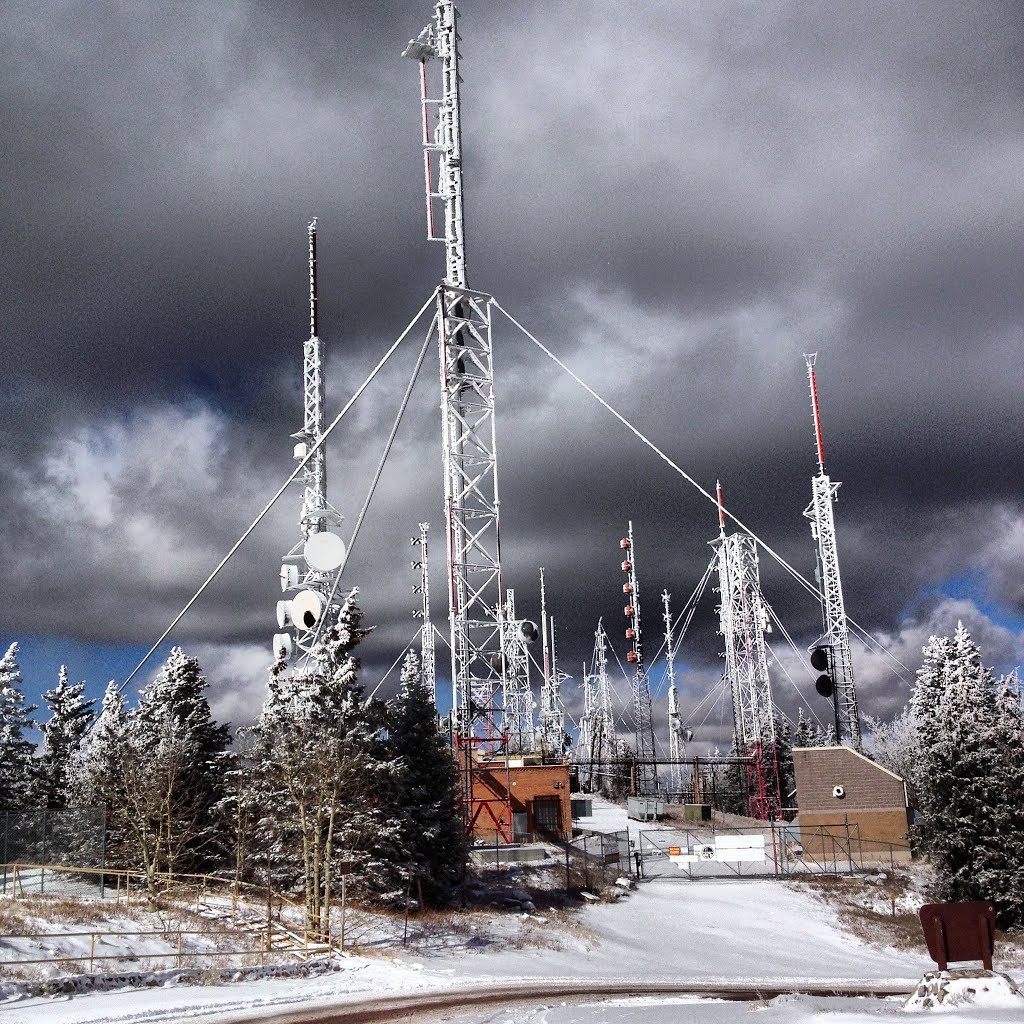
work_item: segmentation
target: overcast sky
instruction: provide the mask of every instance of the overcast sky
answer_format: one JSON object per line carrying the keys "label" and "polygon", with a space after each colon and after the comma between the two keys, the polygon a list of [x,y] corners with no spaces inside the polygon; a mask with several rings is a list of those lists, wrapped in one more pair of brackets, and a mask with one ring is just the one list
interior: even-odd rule
{"label": "overcast sky", "polygon": [[[951,633],[961,617],[1000,671],[1024,661],[1024,456],[1020,391],[1024,345],[1024,15],[1016,2],[774,3],[578,0],[497,4],[468,0],[460,4],[469,284],[489,292],[707,489],[720,477],[730,509],[810,578],[815,550],[803,515],[816,465],[803,353],[817,350],[827,470],[843,484],[835,513],[848,612],[912,671],[929,633]],[[443,276],[443,247],[425,241],[417,69],[398,54],[432,15],[430,3],[136,3],[5,0],[0,42],[3,390],[0,459],[0,644],[18,639],[30,693],[52,686],[62,660],[95,691],[131,669],[291,470],[289,434],[301,425],[301,350],[307,336],[306,222],[320,217],[321,332],[328,352],[328,415],[332,417]],[[498,316],[495,359],[504,572],[521,612],[538,615],[537,567],[545,566],[571,708],[599,615],[624,655],[618,539],[633,518],[648,651],[658,648],[662,588],[681,606],[701,578],[718,527],[714,509]],[[363,644],[364,677],[372,687],[414,633],[410,537],[421,520],[436,524],[434,613],[445,628],[437,372],[428,364],[346,575],[377,633]],[[297,539],[298,490],[285,497],[171,637],[203,658],[218,713],[240,723],[252,718],[265,686],[280,557]],[[415,334],[331,440],[331,500],[354,523],[423,333]],[[725,738],[724,705],[704,717],[722,668],[710,591],[681,649],[683,704],[703,744]],[[800,647],[814,641],[821,621],[815,604],[762,554],[763,591]],[[863,711],[890,715],[910,693],[887,657],[853,649]],[[777,632],[776,695],[783,706],[827,710]]]}

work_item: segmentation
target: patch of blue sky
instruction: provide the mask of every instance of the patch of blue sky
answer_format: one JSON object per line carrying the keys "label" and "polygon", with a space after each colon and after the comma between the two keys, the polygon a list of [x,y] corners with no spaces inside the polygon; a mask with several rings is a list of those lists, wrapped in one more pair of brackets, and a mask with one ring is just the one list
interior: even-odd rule
{"label": "patch of blue sky", "polygon": [[[4,652],[16,640],[19,645],[18,662],[22,676],[22,688],[28,701],[40,705],[40,711],[34,716],[45,721],[46,715],[42,694],[56,685],[61,664],[67,666],[69,682],[86,681],[86,696],[102,699],[108,680],[114,679],[120,684],[136,667],[148,651],[148,646],[97,643],[52,636],[16,636],[2,635],[0,639],[0,646]],[[173,643],[168,643],[158,648],[124,693],[130,705],[136,703],[138,691],[152,676],[167,658]]]}

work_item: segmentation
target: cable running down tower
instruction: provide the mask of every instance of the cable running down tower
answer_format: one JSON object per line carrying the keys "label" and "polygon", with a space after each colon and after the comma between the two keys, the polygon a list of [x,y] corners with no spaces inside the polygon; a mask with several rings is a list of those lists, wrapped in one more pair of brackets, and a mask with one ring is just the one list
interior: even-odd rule
{"label": "cable running down tower", "polygon": [[825,471],[819,403],[814,369],[817,353],[805,354],[815,431],[818,472],[812,479],[812,501],[803,514],[811,521],[812,534],[817,543],[817,574],[822,596],[823,636],[812,649],[811,659],[813,667],[824,673],[818,680],[819,691],[833,699],[837,740],[860,751],[862,742],[847,623],[839,566],[833,507],[833,503],[840,484],[831,480]]}

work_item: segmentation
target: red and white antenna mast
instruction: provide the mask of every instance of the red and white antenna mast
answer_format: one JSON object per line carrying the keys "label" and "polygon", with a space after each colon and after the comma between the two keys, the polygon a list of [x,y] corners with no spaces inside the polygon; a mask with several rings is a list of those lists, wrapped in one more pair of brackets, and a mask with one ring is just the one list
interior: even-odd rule
{"label": "red and white antenna mast", "polygon": [[812,534],[817,543],[818,575],[820,581],[823,618],[823,635],[812,648],[811,665],[823,673],[818,680],[819,693],[832,697],[838,743],[847,743],[859,751],[862,745],[861,732],[849,639],[849,634],[840,574],[833,508],[833,503],[840,484],[832,481],[825,472],[818,393],[814,368],[817,353],[805,354],[815,431],[818,472],[812,479],[812,501],[803,514],[811,521]]}
{"label": "red and white antenna mast", "polygon": [[[505,720],[508,632],[517,626],[505,620],[500,552],[491,325],[491,295],[468,289],[463,208],[463,170],[457,13],[453,0],[438,0],[432,21],[402,53],[420,64],[428,238],[444,241],[447,273],[439,289],[435,326],[439,345],[442,422],[442,455],[444,475],[453,694],[453,738],[462,775],[462,807],[467,830],[492,831],[511,841],[512,823],[509,785],[500,796],[485,780],[493,775],[494,759],[505,757],[507,774],[508,726]],[[440,96],[429,96],[428,64],[435,59],[440,67]],[[443,233],[436,233],[437,211],[442,219]]]}
{"label": "red and white antenna mast", "polygon": [[627,581],[623,585],[623,592],[627,601],[623,611],[629,623],[625,636],[631,643],[631,648],[627,653],[627,659],[633,666],[632,697],[635,727],[637,765],[636,770],[636,790],[638,796],[652,796],[658,793],[659,785],[656,767],[651,695],[649,681],[643,659],[638,577],[636,568],[632,521],[628,521],[628,536],[620,541],[620,547],[625,554],[621,567],[627,575]]}

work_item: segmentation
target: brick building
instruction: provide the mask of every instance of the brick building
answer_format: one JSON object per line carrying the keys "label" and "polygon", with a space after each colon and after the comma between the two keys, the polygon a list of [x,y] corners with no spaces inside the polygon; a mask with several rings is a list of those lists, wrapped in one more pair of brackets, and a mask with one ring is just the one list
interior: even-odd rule
{"label": "brick building", "polygon": [[[827,856],[839,844],[846,844],[848,834],[854,846],[854,854],[863,860],[910,860],[908,808],[906,786],[902,778],[849,747],[793,748],[793,757],[802,846],[809,856]],[[830,842],[829,835],[836,837],[836,843]]]}
{"label": "brick building", "polygon": [[[511,758],[506,768],[505,760],[486,761],[473,776],[474,786],[484,787],[488,799],[504,800],[507,781],[513,815],[513,830],[515,839],[527,834],[562,835],[571,832],[571,808],[568,764],[542,764],[538,758]],[[486,815],[480,815],[473,833],[479,838],[494,839],[495,826]]]}

